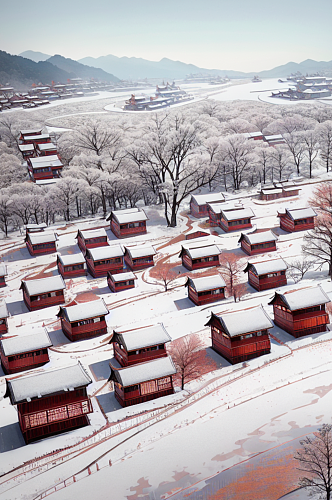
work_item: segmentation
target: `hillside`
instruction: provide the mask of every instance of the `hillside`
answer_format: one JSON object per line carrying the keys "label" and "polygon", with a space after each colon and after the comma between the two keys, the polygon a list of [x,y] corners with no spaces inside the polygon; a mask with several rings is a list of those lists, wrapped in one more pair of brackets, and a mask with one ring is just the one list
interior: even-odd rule
{"label": "hillside", "polygon": [[40,52],[32,51],[33,50],[28,50],[18,54],[18,55],[22,57],[27,58],[35,62],[44,61],[45,61],[51,57],[51,55]]}
{"label": "hillside", "polygon": [[120,78],[127,79],[154,78],[169,79],[181,79],[192,73],[193,74],[201,73],[222,76],[227,76],[231,78],[249,78],[255,75],[265,78],[285,77],[292,73],[299,71],[303,74],[312,73],[323,71],[332,71],[332,61],[327,62],[321,61],[320,62],[308,59],[300,63],[290,62],[268,70],[260,71],[245,72],[229,70],[211,69],[201,68],[197,66],[164,58],[157,62],[139,58],[117,57],[112,55],[108,55],[97,58],[87,57],[79,60],[79,62],[104,69],[106,71],[116,73]]}
{"label": "hillside", "polygon": [[21,56],[15,56],[0,50],[0,84],[5,85],[10,84],[19,90],[34,83],[49,84],[53,81],[58,82],[66,82],[68,78],[74,77],[75,75],[67,72],[54,65],[49,62],[42,61],[37,63]]}
{"label": "hillside", "polygon": [[84,79],[93,79],[106,82],[118,82],[121,80],[112,74],[106,72],[102,69],[88,66],[79,62],[73,60],[69,58],[65,58],[62,56],[57,54],[49,58],[47,62],[52,64],[56,66],[62,70],[73,74],[77,77]]}
{"label": "hillside", "polygon": [[98,58],[88,57],[79,60],[79,62],[95,67],[101,68],[105,71],[111,72],[116,74],[123,79],[134,79],[132,80],[147,78],[174,79],[182,79],[192,73],[201,73],[232,77],[234,78],[248,76],[244,73],[228,70],[219,70],[215,69],[211,70],[200,68],[192,64],[189,64],[164,58],[157,62],[135,57],[119,57],[111,55],[107,55]]}

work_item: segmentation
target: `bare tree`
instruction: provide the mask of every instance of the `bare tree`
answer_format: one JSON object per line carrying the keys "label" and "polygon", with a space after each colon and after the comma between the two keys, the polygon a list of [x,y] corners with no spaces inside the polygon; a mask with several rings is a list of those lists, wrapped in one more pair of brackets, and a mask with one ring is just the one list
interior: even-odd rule
{"label": "bare tree", "polygon": [[303,141],[304,150],[304,154],[308,161],[309,169],[309,177],[312,178],[312,171],[315,159],[316,159],[319,153],[319,146],[317,133],[313,130],[308,130],[301,133]]}
{"label": "bare tree", "polygon": [[13,217],[13,213],[12,209],[13,207],[13,203],[11,199],[8,195],[4,194],[0,194],[0,229],[4,232],[6,237],[8,236],[8,231],[10,222],[11,222]]}
{"label": "bare tree", "polygon": [[292,133],[288,133],[283,135],[285,141],[293,158],[293,160],[297,170],[297,173],[300,174],[300,168],[305,155],[305,146],[301,132],[294,132]]}
{"label": "bare tree", "polygon": [[199,378],[206,373],[207,373],[216,369],[216,365],[214,361],[206,355],[204,343],[197,334],[191,334],[171,342],[168,348],[168,352],[171,356],[177,371],[177,375],[173,378],[177,381],[183,390],[186,383]]}
{"label": "bare tree", "polygon": [[243,264],[240,262],[242,258],[232,253],[223,253],[220,258],[220,273],[223,277],[226,283],[229,295],[234,296],[234,301],[236,301],[244,292],[243,288],[240,283],[243,270]]}
{"label": "bare tree", "polygon": [[322,123],[317,126],[317,133],[320,146],[320,156],[325,165],[327,173],[330,169],[330,165],[332,161],[332,121],[329,120]]}
{"label": "bare tree", "polygon": [[314,263],[312,259],[304,256],[294,259],[287,263],[287,276],[293,279],[295,283],[296,283],[303,279],[305,275],[308,271],[314,267]]}
{"label": "bare tree", "polygon": [[298,470],[306,474],[300,478],[299,482],[300,486],[308,489],[312,496],[322,499],[330,500],[332,491],[332,425],[328,424],[323,424],[322,428],[314,433],[314,437],[308,436],[304,439],[300,441],[302,448],[295,453],[294,457],[299,463]]}
{"label": "bare tree", "polygon": [[253,153],[254,146],[251,141],[240,135],[230,135],[223,140],[221,144],[222,152],[222,159],[232,180],[233,186],[235,190],[240,189],[242,183],[249,171],[253,163],[254,158]]}
{"label": "bare tree", "polygon": [[76,147],[80,150],[94,152],[97,156],[101,156],[105,151],[113,157],[121,144],[121,130],[115,127],[108,127],[100,122],[91,120],[80,126],[75,130],[73,139]]}
{"label": "bare tree", "polygon": [[288,176],[291,170],[289,167],[290,157],[289,149],[285,145],[281,144],[271,148],[269,153],[270,157],[271,173],[271,177],[272,183],[274,180],[274,172],[277,172],[278,180],[281,181],[283,177]]}
{"label": "bare tree", "polygon": [[179,273],[177,273],[174,269],[177,263],[158,262],[154,267],[150,269],[149,276],[157,281],[153,284],[159,284],[161,283],[165,291],[169,290],[171,284],[177,279],[183,275]]}

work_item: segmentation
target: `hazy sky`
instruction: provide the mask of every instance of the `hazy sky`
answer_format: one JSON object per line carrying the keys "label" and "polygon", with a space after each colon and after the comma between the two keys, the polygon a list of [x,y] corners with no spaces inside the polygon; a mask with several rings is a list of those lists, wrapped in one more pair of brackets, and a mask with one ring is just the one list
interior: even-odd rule
{"label": "hazy sky", "polygon": [[120,56],[139,57],[156,61],[164,57],[189,63],[205,68],[228,69],[247,71],[258,71],[271,68],[290,61],[299,62],[308,59],[332,61],[332,31],[331,26],[332,0],[275,0],[271,2],[264,0],[83,0],[58,0],[54,2],[31,3],[20,0],[15,0],[14,4],[10,2],[2,2],[1,11],[0,48],[14,55],[29,49],[53,55],[57,53],[73,59],[79,59],[88,56],[96,57],[109,54]]}

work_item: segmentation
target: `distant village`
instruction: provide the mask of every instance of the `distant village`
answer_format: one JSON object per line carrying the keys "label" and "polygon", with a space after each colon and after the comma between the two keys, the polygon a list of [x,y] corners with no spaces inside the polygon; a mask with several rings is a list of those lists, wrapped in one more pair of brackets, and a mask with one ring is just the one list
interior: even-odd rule
{"label": "distant village", "polygon": [[292,100],[309,100],[330,97],[332,90],[332,79],[324,76],[309,76],[295,75],[287,78],[287,82],[294,82],[294,87],[284,91],[272,92],[272,97],[281,98]]}

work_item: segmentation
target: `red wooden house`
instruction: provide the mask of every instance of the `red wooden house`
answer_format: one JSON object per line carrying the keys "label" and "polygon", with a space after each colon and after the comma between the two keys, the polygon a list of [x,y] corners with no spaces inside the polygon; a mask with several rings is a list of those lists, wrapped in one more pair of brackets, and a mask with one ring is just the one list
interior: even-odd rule
{"label": "red wooden house", "polygon": [[257,290],[260,291],[272,288],[278,288],[287,285],[287,281],[286,272],[287,266],[283,259],[280,258],[261,262],[248,262],[246,267],[243,271],[248,273],[248,281],[251,286]]}
{"label": "red wooden house", "polygon": [[27,161],[29,175],[31,180],[35,182],[39,180],[44,180],[56,178],[60,177],[63,166],[63,164],[57,155],[51,155],[49,156],[40,157],[34,158],[28,158]]}
{"label": "red wooden house", "polygon": [[8,329],[8,326],[7,319],[9,316],[9,314],[6,303],[5,301],[1,301],[0,304],[0,335],[7,333]]}
{"label": "red wooden house", "polygon": [[57,238],[55,233],[40,231],[42,232],[32,233],[30,232],[26,234],[25,240],[29,253],[33,256],[48,254],[53,253],[57,251],[56,246],[56,242]]}
{"label": "red wooden house", "polygon": [[120,238],[139,235],[146,234],[146,221],[148,218],[143,210],[135,207],[135,208],[124,209],[122,210],[112,211],[110,215],[105,219],[110,222],[110,228],[116,237]]}
{"label": "red wooden house", "polygon": [[24,130],[20,130],[19,141],[23,141],[24,139],[25,138],[33,136],[38,136],[42,135],[42,129],[38,128],[34,129]]}
{"label": "red wooden house", "polygon": [[51,142],[43,144],[36,144],[35,148],[36,154],[39,157],[54,155],[57,155],[57,146],[55,145]]}
{"label": "red wooden house", "polygon": [[75,254],[63,255],[57,254],[57,264],[58,270],[62,277],[66,279],[83,276],[87,275],[87,268],[85,259],[82,253],[80,252]]}
{"label": "red wooden house", "polygon": [[234,210],[221,211],[219,226],[226,232],[240,230],[247,228],[251,228],[252,226],[251,220],[254,216],[253,211],[249,208],[238,208]]}
{"label": "red wooden house", "polygon": [[265,231],[252,233],[248,234],[242,233],[238,242],[241,243],[241,248],[246,254],[251,255],[261,254],[262,253],[276,251],[276,242],[278,238],[270,229],[269,231]]}
{"label": "red wooden house", "polygon": [[325,309],[325,304],[331,301],[320,286],[287,291],[283,295],[277,292],[269,304],[273,305],[274,311],[274,320],[275,324],[292,335],[297,338],[303,336],[326,331],[326,326],[329,322],[329,317]]}
{"label": "red wooden house", "polygon": [[49,134],[38,134],[34,135],[24,135],[21,140],[21,144],[34,144],[32,145],[41,144],[50,143],[51,141]]}
{"label": "red wooden house", "polygon": [[196,218],[205,217],[209,217],[209,209],[208,204],[213,203],[219,203],[224,202],[224,195],[221,193],[206,193],[208,194],[191,195],[190,206],[190,214]]}
{"label": "red wooden house", "polygon": [[220,224],[222,212],[231,211],[239,209],[243,209],[243,205],[239,202],[228,202],[226,203],[209,203],[208,206],[208,211],[209,221],[210,227],[221,227],[221,222]]}
{"label": "red wooden house", "polygon": [[107,272],[118,273],[122,272],[124,263],[123,260],[124,251],[120,245],[108,245],[97,248],[93,248],[87,249],[85,258],[86,258],[87,267],[89,272],[94,278],[103,276],[107,276]]}
{"label": "red wooden house", "polygon": [[29,233],[37,233],[42,232],[47,228],[47,224],[45,223],[36,224],[30,223],[25,226],[26,231],[26,235]]}
{"label": "red wooden house", "polygon": [[205,326],[211,326],[212,344],[212,348],[233,364],[244,361],[269,353],[271,348],[269,334],[269,329],[273,327],[273,323],[265,312],[262,306],[229,312],[216,313],[211,313],[211,318]]}
{"label": "red wooden house", "polygon": [[7,268],[5,264],[4,263],[0,263],[0,288],[3,287],[7,286],[6,285],[5,277],[7,276]]}
{"label": "red wooden house", "polygon": [[65,302],[64,293],[66,286],[61,276],[58,275],[45,278],[32,280],[22,280],[20,288],[23,292],[23,300],[30,311],[61,304]]}
{"label": "red wooden house", "polygon": [[112,292],[117,292],[128,289],[135,288],[135,281],[137,278],[133,272],[129,272],[114,274],[108,271],[107,276],[107,282],[109,287]]}
{"label": "red wooden house", "polygon": [[64,334],[72,341],[86,339],[107,333],[107,326],[105,317],[109,312],[103,299],[99,300],[95,300],[67,307],[61,307],[57,315],[61,321],[61,327]]}
{"label": "red wooden house", "polygon": [[271,185],[267,186],[263,186],[260,192],[260,199],[262,200],[269,201],[277,199],[282,198],[293,196],[298,196],[299,192],[301,189],[297,186],[291,181],[283,181],[281,182],[276,182]]}
{"label": "red wooden house", "polygon": [[18,146],[24,160],[26,160],[31,157],[33,157],[35,153],[35,149],[33,144],[27,144],[25,145],[23,144]]}
{"label": "red wooden house", "polygon": [[115,397],[123,407],[125,407],[155,399],[161,397],[169,395],[174,393],[172,377],[177,371],[171,358],[168,356],[131,366],[123,368],[114,360],[110,363],[111,373],[109,380],[114,382]]}
{"label": "red wooden house", "polygon": [[114,355],[115,358],[122,367],[129,366],[140,363],[142,363],[167,356],[166,344],[172,340],[162,324],[160,323],[155,325],[138,329],[120,332],[114,331],[110,343],[113,343]]}
{"label": "red wooden house", "polygon": [[212,245],[191,247],[191,248],[186,247],[182,247],[179,257],[181,257],[182,261],[182,265],[190,271],[207,267],[215,266],[219,266],[219,255],[221,255],[221,251],[217,245],[210,244]]}
{"label": "red wooden house", "polygon": [[88,230],[78,230],[77,237],[76,235],[78,245],[85,256],[85,254],[87,249],[101,247],[109,245],[108,240],[107,234],[104,228]]}
{"label": "red wooden house", "polygon": [[278,212],[277,216],[280,218],[280,228],[288,232],[295,232],[305,230],[314,229],[314,218],[318,215],[313,209],[309,207],[310,208],[286,209],[285,208],[285,212]]}
{"label": "red wooden house", "polygon": [[151,245],[143,245],[141,246],[129,247],[125,247],[125,251],[124,256],[125,262],[131,271],[138,271],[150,267],[154,267],[154,260],[153,258],[156,253],[154,249]]}
{"label": "red wooden house", "polygon": [[0,341],[0,351],[1,363],[6,374],[11,374],[31,369],[45,364],[49,362],[48,347],[53,345],[45,328],[41,327],[33,330],[30,329],[33,333],[21,335],[14,336],[7,338],[2,338]]}
{"label": "red wooden house", "polygon": [[56,434],[88,425],[89,421],[87,415],[93,411],[92,405],[87,392],[87,386],[91,383],[91,379],[80,363],[76,365],[63,367],[56,370],[50,370],[39,373],[16,378],[6,379],[7,387],[5,397],[9,397],[12,405],[17,405],[19,424],[26,443],[30,442]]}
{"label": "red wooden house", "polygon": [[214,302],[221,300],[225,298],[225,290],[226,284],[220,274],[211,276],[194,278],[188,277],[186,284],[188,288],[188,297],[197,305],[202,305]]}

